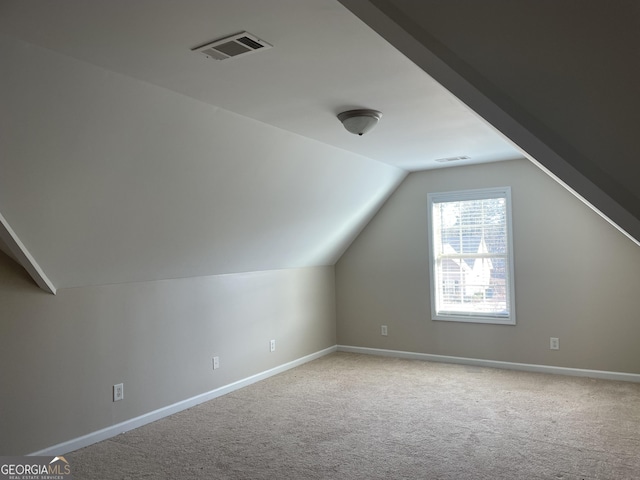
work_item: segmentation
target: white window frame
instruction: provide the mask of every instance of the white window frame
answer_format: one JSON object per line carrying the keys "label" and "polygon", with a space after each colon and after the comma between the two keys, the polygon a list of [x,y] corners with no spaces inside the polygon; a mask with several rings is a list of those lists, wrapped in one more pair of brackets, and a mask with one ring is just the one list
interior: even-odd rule
{"label": "white window frame", "polygon": [[[428,193],[428,221],[429,257],[431,305],[431,320],[510,325],[516,325],[516,320],[514,275],[511,191],[511,187],[494,187],[481,189],[434,193]],[[438,203],[487,199],[490,198],[505,198],[506,216],[507,253],[501,256],[508,264],[506,268],[508,276],[508,284],[506,288],[509,315],[498,315],[489,313],[454,311],[439,311],[439,296],[437,263],[438,259],[435,250],[436,246],[433,207]]]}

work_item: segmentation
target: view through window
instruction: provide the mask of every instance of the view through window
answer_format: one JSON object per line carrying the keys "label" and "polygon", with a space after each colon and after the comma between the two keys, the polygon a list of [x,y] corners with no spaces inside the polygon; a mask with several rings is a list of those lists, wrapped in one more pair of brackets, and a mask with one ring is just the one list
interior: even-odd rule
{"label": "view through window", "polygon": [[510,187],[429,194],[429,219],[431,250],[432,319],[490,323],[515,324],[515,312],[513,306],[513,288],[510,204]]}

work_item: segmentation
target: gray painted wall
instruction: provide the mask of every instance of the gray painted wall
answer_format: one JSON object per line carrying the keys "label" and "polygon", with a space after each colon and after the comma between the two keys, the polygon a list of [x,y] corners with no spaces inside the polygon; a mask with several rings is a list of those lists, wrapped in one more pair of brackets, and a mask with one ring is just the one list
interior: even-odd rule
{"label": "gray painted wall", "polygon": [[[334,267],[318,267],[90,287],[62,289],[54,296],[39,290],[21,267],[0,252],[0,423],[0,455],[30,453],[124,421],[335,345],[335,326]],[[124,382],[124,400],[112,403],[112,385]],[[220,355],[221,369],[213,371],[211,358]],[[276,352],[269,353],[269,339],[277,339]]]}
{"label": "gray painted wall", "polygon": [[[338,344],[504,361],[636,373],[640,373],[640,352],[636,344],[640,335],[640,249],[633,243],[553,180],[528,161],[522,160],[478,166],[445,169],[411,174],[336,264]],[[430,312],[426,203],[428,193],[507,185],[512,188],[517,326],[505,326],[431,321]],[[560,338],[560,351],[548,350],[551,336]],[[388,324],[388,337],[380,336],[381,324]]]}
{"label": "gray painted wall", "polygon": [[[639,373],[640,299],[636,292],[640,281],[640,251],[637,246],[529,162],[525,160],[412,173],[334,267],[318,267],[66,289],[53,296],[36,288],[24,270],[2,253],[0,259],[0,454],[21,454],[36,451],[158,409],[334,345],[341,344],[506,361]],[[510,185],[513,197],[517,326],[505,326],[430,321],[426,215],[427,192]],[[121,382],[125,384],[125,401],[112,403],[111,385]],[[549,351],[549,336],[560,337],[560,351]],[[212,355],[220,355],[222,368],[214,372],[211,367]],[[268,353],[268,340],[277,339],[277,352]],[[389,325],[389,337],[380,337],[380,324]]]}

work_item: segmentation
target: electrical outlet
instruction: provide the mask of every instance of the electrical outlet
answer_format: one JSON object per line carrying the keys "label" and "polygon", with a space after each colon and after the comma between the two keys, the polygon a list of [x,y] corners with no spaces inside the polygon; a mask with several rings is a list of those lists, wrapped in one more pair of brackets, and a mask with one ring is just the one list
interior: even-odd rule
{"label": "electrical outlet", "polygon": [[113,402],[118,401],[123,399],[123,383],[121,383],[113,386]]}
{"label": "electrical outlet", "polygon": [[387,326],[385,325],[381,325],[381,335],[383,336],[387,336]]}
{"label": "electrical outlet", "polygon": [[559,338],[553,337],[551,337],[550,340],[550,349],[553,350],[559,350]]}
{"label": "electrical outlet", "polygon": [[270,352],[274,352],[276,347],[275,339],[274,339],[270,341]]}
{"label": "electrical outlet", "polygon": [[219,368],[220,368],[219,356],[214,356],[213,359],[213,369],[215,370]]}

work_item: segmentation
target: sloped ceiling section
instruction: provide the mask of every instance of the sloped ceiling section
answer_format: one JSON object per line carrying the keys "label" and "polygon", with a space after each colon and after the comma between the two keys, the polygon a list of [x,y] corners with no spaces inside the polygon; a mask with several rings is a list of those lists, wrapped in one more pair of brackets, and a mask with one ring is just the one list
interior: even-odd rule
{"label": "sloped ceiling section", "polygon": [[40,288],[49,293],[56,294],[56,288],[16,234],[0,212],[0,250],[11,259],[23,267]]}
{"label": "sloped ceiling section", "polygon": [[93,66],[13,38],[0,36],[0,56],[3,60],[3,74],[0,78],[0,124],[3,134],[0,141],[0,210],[57,288],[333,264],[370,215],[406,175],[404,171],[201,102],[176,93]]}
{"label": "sloped ceiling section", "polygon": [[4,253],[6,255],[13,260],[17,262],[17,261],[16,257],[12,254],[8,246],[2,239],[0,236],[0,251]]}
{"label": "sloped ceiling section", "polygon": [[599,0],[537,0],[485,0],[481,2],[454,0],[444,2],[437,0],[340,0],[344,5],[525,151],[593,205],[638,242],[640,238],[640,165],[637,158],[640,147],[640,96],[637,91],[640,80],[640,3],[634,0],[603,1]]}
{"label": "sloped ceiling section", "polygon": [[[408,170],[441,167],[435,159],[470,155],[469,163],[520,158],[522,154],[439,84],[335,0],[180,0],[111,0],[107,1],[65,0],[53,2],[49,0],[0,0],[0,30],[7,35],[90,64],[179,93],[200,101],[360,155]],[[245,30],[273,44],[273,48],[229,61],[213,61],[190,51],[192,47]],[[353,108],[373,108],[383,112],[383,119],[374,134],[362,139],[345,133],[335,118],[339,112]]]}
{"label": "sloped ceiling section", "polygon": [[[56,288],[332,264],[408,171],[450,166],[436,160],[449,157],[470,157],[457,165],[522,158],[522,152],[336,0],[180,0],[111,0],[103,3],[80,0],[0,0],[0,132],[0,211],[33,261],[22,266],[38,265]],[[245,30],[275,45],[266,51],[219,63],[192,52],[191,47]],[[350,108],[373,108],[383,111],[382,122],[364,138],[347,133],[335,116]]]}

